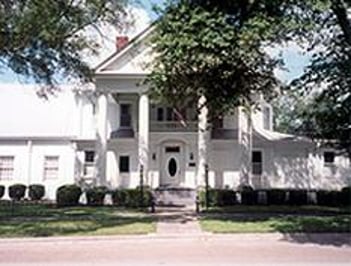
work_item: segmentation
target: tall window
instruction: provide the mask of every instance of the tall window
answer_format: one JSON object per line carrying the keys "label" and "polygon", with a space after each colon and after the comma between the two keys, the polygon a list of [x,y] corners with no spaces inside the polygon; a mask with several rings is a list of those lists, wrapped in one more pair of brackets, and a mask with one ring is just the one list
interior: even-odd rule
{"label": "tall window", "polygon": [[131,126],[131,105],[129,104],[121,104],[120,107],[120,126],[123,127],[130,128]]}
{"label": "tall window", "polygon": [[273,129],[271,127],[271,109],[267,106],[263,108],[263,125],[264,129],[269,130]]}
{"label": "tall window", "polygon": [[14,156],[0,156],[0,180],[9,180],[13,179],[14,171]]}
{"label": "tall window", "polygon": [[262,175],[263,168],[262,161],[263,163],[262,156],[262,152],[260,151],[253,151],[252,154],[252,174],[255,175]]}
{"label": "tall window", "polygon": [[57,179],[58,178],[59,170],[59,156],[45,156],[44,159],[44,179],[47,180]]}
{"label": "tall window", "polygon": [[327,166],[333,166],[335,162],[335,153],[332,151],[327,151],[323,153],[324,161],[324,165]]}
{"label": "tall window", "polygon": [[129,156],[120,156],[119,159],[119,169],[120,173],[129,173],[130,169],[129,160]]}
{"label": "tall window", "polygon": [[84,176],[93,176],[94,166],[95,156],[95,152],[90,150],[88,150],[84,152]]}

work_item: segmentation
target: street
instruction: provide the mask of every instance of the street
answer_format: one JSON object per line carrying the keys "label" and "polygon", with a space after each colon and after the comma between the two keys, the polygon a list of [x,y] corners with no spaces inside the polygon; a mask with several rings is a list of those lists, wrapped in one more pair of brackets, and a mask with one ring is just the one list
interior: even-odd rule
{"label": "street", "polygon": [[184,236],[170,235],[161,237],[156,235],[140,236],[83,237],[36,238],[26,239],[0,239],[0,265],[7,265],[140,265],[322,265],[351,265],[351,247],[349,234],[335,235],[331,234],[313,235],[309,237],[302,235],[284,236],[280,234],[262,234],[208,235],[203,234]]}

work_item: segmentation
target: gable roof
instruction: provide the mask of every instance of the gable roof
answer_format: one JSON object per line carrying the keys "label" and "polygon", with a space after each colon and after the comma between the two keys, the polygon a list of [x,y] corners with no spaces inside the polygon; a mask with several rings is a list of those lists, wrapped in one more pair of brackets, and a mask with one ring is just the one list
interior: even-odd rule
{"label": "gable roof", "polygon": [[156,23],[153,23],[145,29],[130,41],[125,47],[118,51],[116,51],[100,63],[94,68],[95,75],[108,74],[114,74],[107,70],[109,66],[113,65],[116,62],[122,57],[128,53],[135,47],[141,44],[151,33],[154,29],[154,24]]}

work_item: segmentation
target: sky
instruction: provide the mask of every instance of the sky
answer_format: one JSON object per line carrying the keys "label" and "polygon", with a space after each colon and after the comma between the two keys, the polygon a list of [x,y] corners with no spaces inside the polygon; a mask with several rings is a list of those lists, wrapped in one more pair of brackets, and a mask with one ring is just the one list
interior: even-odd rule
{"label": "sky", "polygon": [[[149,25],[153,21],[158,17],[152,10],[153,5],[159,5],[165,2],[164,0],[136,0],[135,4],[129,8],[130,18],[134,21],[134,25],[129,26],[128,28],[124,30],[116,29],[110,26],[103,27],[103,32],[109,33],[102,37],[96,35],[96,32],[88,32],[92,37],[99,40],[101,48],[99,56],[93,56],[90,54],[86,54],[87,62],[93,67],[114,52],[115,46],[115,37],[118,35],[127,35],[132,38]],[[291,43],[283,47],[277,47],[269,49],[269,53],[274,56],[281,54],[285,62],[285,66],[287,70],[284,71],[279,69],[276,70],[276,75],[284,82],[288,82],[295,78],[299,77],[303,72],[304,67],[308,64],[310,57],[304,53],[304,50],[295,44]],[[31,83],[31,80],[26,80],[12,72],[10,69],[0,68],[0,83]]]}

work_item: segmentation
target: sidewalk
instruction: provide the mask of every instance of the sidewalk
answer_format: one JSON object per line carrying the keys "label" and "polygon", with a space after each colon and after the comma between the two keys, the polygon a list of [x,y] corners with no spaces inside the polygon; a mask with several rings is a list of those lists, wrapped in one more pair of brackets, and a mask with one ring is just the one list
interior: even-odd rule
{"label": "sidewalk", "polygon": [[201,235],[206,234],[202,232],[202,231],[197,218],[194,208],[175,208],[157,207],[155,215],[158,219],[157,226],[156,235],[164,236],[169,235],[185,236],[194,235]]}

